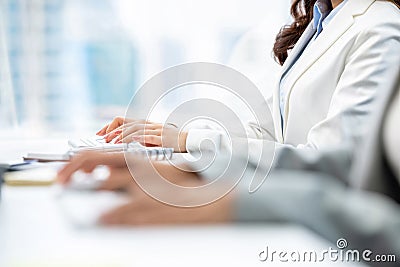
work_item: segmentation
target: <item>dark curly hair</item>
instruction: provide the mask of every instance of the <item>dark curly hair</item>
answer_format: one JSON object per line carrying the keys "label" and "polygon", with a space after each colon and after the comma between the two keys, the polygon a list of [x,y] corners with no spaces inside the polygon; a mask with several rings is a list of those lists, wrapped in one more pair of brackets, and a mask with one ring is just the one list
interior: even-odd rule
{"label": "dark curly hair", "polygon": [[[295,45],[313,18],[313,6],[317,0],[294,0],[292,4],[290,12],[295,21],[292,24],[284,26],[277,35],[273,50],[276,61],[280,64],[283,65],[286,60],[288,56],[288,51],[292,49]],[[400,0],[386,0],[395,4],[400,9]]]}

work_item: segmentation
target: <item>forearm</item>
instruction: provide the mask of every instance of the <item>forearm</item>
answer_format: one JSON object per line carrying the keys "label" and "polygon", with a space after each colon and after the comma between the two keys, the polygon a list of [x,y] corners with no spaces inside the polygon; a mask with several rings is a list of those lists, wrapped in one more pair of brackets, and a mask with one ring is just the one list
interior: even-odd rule
{"label": "forearm", "polygon": [[247,186],[239,188],[235,202],[235,222],[282,222],[302,224],[318,233],[332,242],[336,242],[339,238],[346,238],[352,248],[369,249],[377,253],[398,253],[400,249],[400,213],[398,204],[382,195],[365,192],[361,192],[350,189],[338,180],[329,176],[312,172],[275,172],[255,194],[248,194]]}

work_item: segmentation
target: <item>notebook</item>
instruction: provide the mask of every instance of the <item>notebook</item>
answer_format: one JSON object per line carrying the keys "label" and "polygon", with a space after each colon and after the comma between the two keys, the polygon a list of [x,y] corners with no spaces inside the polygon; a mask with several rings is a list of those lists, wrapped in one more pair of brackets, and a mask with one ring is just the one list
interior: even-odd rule
{"label": "notebook", "polygon": [[33,169],[21,171],[9,172],[4,173],[3,178],[6,185],[13,186],[48,186],[54,183],[57,176],[57,168],[36,168],[38,169]]}

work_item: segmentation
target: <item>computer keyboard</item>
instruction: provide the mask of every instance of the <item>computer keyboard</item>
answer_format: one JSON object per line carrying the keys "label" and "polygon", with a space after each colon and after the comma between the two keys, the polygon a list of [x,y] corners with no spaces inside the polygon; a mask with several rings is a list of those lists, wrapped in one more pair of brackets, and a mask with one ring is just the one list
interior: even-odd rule
{"label": "computer keyboard", "polygon": [[96,147],[99,146],[101,147],[107,145],[114,145],[116,144],[106,142],[103,137],[93,137],[91,138],[83,138],[76,140],[69,140],[69,145],[73,148]]}
{"label": "computer keyboard", "polygon": [[68,143],[71,148],[70,152],[74,153],[87,150],[97,151],[114,152],[127,151],[139,155],[146,156],[154,160],[158,160],[171,159],[174,152],[174,148],[152,147],[146,147],[137,142],[117,144],[112,143],[108,143],[101,137],[96,136],[91,138],[83,138],[76,140],[69,140]]}

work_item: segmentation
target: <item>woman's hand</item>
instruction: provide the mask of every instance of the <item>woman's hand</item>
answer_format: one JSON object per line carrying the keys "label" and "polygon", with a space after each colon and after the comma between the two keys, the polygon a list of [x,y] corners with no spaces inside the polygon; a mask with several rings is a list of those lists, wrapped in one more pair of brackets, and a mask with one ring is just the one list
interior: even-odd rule
{"label": "woman's hand", "polygon": [[[79,169],[88,172],[92,172],[97,165],[107,165],[110,169],[110,176],[100,188],[102,190],[126,189],[126,191],[132,195],[132,201],[129,203],[104,214],[100,219],[101,223],[107,225],[142,225],[165,224],[204,223],[221,223],[230,221],[232,218],[233,197],[232,193],[213,203],[201,207],[193,208],[183,208],[170,206],[162,203],[154,199],[143,192],[130,173],[126,165],[125,158],[123,153],[84,152],[73,158],[71,162],[60,171],[58,177],[59,181],[64,184],[68,183],[72,174]],[[198,177],[196,173],[188,173],[181,170],[164,162],[154,162],[150,165],[141,163],[142,158],[132,158],[129,160],[137,160],[137,164],[138,168],[142,168],[141,173],[148,175],[149,181],[153,182],[151,187],[160,186],[156,179],[150,177],[152,173],[160,174],[164,178],[175,184],[186,187],[198,187],[204,185],[204,181]],[[184,203],[185,201],[192,202],[196,199],[202,201],[204,198],[204,194],[190,192],[183,190],[182,192],[174,193],[172,197],[178,201]],[[151,167],[157,171],[145,169]]]}
{"label": "woman's hand", "polygon": [[87,152],[83,152],[72,158],[72,160],[59,171],[57,179],[59,183],[64,184],[68,184],[70,181],[72,176],[76,171],[81,170],[87,173],[92,172],[97,166],[102,165],[109,166],[111,175],[106,183],[102,186],[110,189],[114,189],[111,185],[117,184],[122,186],[125,182],[131,179],[125,160],[124,153],[109,153],[95,152],[89,151]]}
{"label": "woman's hand", "polygon": [[[173,203],[182,203],[185,207],[178,207],[169,205],[156,200],[148,191],[144,192],[136,182],[128,184],[129,191],[132,195],[132,201],[129,203],[103,214],[99,219],[100,223],[106,225],[149,225],[172,224],[194,224],[217,223],[225,223],[233,220],[233,213],[235,193],[232,192],[220,199],[200,207],[186,207],[192,203],[209,203],[208,195],[221,190],[213,187],[210,191],[184,190],[170,191],[163,189],[163,184],[158,182],[160,176],[174,184],[187,188],[199,188],[205,186],[205,181],[194,173],[188,173],[168,164],[161,162],[154,162],[150,165],[139,160],[136,165],[142,169],[138,174],[144,175],[148,182],[147,186],[153,190],[159,190],[165,193],[169,201],[173,200]],[[149,167],[156,169],[156,172],[149,170]],[[154,178],[154,174],[160,175]]]}
{"label": "woman's hand", "polygon": [[100,130],[95,135],[104,136],[117,129],[126,124],[133,123],[136,121],[139,122],[144,120],[136,120],[123,117],[122,117],[118,116],[120,117],[115,117],[112,121],[112,122],[106,125]]}
{"label": "woman's hand", "polygon": [[[170,206],[160,202],[141,192],[136,194],[135,193],[131,202],[106,213],[100,217],[99,223],[106,225],[150,225],[173,224],[194,224],[217,223],[226,223],[232,221],[233,217],[234,196],[232,193],[213,203],[200,207],[187,208]],[[196,197],[183,194],[181,195],[177,195],[176,198],[185,199]]]}
{"label": "woman's hand", "polygon": [[174,151],[179,152],[186,152],[186,146],[187,132],[182,131],[174,125],[168,124],[163,124],[141,121],[134,121],[129,123],[124,124],[110,132],[104,137],[107,143],[112,141],[113,139],[115,143],[125,143],[138,142],[145,146],[154,146],[174,148]]}

